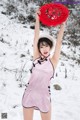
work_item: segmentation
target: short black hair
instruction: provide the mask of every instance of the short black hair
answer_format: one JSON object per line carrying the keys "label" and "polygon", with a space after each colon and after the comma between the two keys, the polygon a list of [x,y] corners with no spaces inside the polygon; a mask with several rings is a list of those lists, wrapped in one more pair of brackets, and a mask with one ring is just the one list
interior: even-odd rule
{"label": "short black hair", "polygon": [[38,49],[40,53],[40,44],[44,42],[46,42],[50,47],[51,49],[53,46],[53,42],[49,39],[45,37],[41,37],[43,38],[39,38],[38,42],[37,46],[38,44]]}

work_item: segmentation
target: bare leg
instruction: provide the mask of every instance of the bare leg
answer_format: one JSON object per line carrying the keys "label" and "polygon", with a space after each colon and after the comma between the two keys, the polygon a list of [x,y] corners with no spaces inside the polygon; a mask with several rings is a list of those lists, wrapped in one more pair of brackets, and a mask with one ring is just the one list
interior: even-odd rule
{"label": "bare leg", "polygon": [[46,112],[40,112],[42,120],[51,120],[51,108],[50,106],[50,111],[45,113]]}
{"label": "bare leg", "polygon": [[23,106],[23,112],[24,120],[33,120],[33,116],[34,108],[30,107],[32,108],[24,108]]}

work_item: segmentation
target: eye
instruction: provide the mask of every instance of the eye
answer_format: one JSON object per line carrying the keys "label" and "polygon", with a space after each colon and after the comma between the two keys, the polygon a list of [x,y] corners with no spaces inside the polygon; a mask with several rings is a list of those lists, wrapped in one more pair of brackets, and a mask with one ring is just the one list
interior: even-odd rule
{"label": "eye", "polygon": [[42,48],[43,48],[43,46],[39,47]]}

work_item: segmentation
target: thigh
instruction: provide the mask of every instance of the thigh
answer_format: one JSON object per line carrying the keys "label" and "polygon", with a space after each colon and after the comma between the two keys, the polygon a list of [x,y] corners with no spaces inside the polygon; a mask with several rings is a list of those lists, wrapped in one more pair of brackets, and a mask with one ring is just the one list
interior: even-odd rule
{"label": "thigh", "polygon": [[23,106],[23,112],[24,120],[33,120],[33,116],[34,108],[30,107],[32,108],[24,108]]}
{"label": "thigh", "polygon": [[50,108],[49,112],[40,112],[42,120],[51,120],[51,105]]}

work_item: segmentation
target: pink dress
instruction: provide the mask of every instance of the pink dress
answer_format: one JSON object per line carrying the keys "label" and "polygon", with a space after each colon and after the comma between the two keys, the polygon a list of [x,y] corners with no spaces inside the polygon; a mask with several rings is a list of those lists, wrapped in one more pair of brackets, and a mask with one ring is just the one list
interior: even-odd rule
{"label": "pink dress", "polygon": [[50,53],[43,61],[41,56],[33,61],[33,65],[31,70],[31,74],[28,84],[27,82],[27,86],[24,92],[22,99],[22,106],[26,108],[33,107],[34,107],[35,110],[40,110],[42,112],[48,112],[50,110],[51,98],[50,85],[50,81],[53,76],[54,79],[54,67],[51,61],[49,55],[50,57]]}

